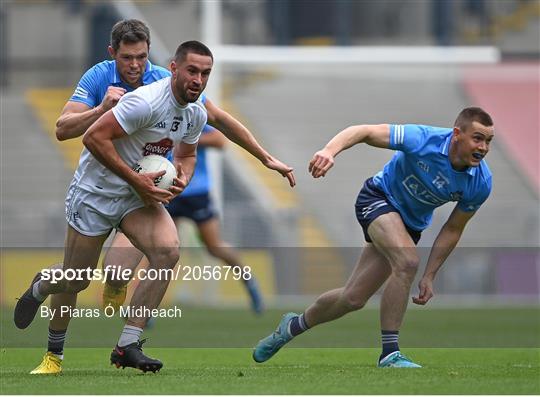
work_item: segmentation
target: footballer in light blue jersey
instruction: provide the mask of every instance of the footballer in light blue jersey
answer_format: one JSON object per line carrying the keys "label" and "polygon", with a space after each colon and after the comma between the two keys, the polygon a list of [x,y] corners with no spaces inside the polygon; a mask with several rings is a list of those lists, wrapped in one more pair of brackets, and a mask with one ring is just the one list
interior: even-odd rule
{"label": "footballer in light blue jersey", "polygon": [[388,148],[398,150],[391,160],[385,165],[383,170],[374,176],[373,181],[376,187],[382,189],[391,203],[399,212],[405,224],[415,230],[420,231],[426,228],[431,222],[434,209],[450,201],[458,202],[458,208],[466,212],[476,211],[489,195],[491,190],[492,176],[486,162],[482,159],[477,167],[469,167],[461,171],[457,171],[452,167],[448,155],[449,148],[453,133],[453,129],[410,124],[408,125],[390,125],[390,144]]}
{"label": "footballer in light blue jersey", "polygon": [[[202,242],[208,250],[209,254],[221,260],[234,269],[243,273],[245,269],[241,264],[242,259],[239,253],[222,239],[220,229],[220,221],[213,204],[210,192],[211,186],[211,178],[207,164],[207,147],[212,147],[216,149],[222,149],[226,142],[225,138],[221,133],[207,124],[202,132],[197,149],[197,160],[192,178],[185,190],[167,205],[167,210],[173,219],[186,218],[195,222]],[[254,275],[247,280],[242,279],[246,291],[249,297],[252,309],[255,313],[260,314],[263,309],[263,299]],[[173,153],[169,153],[168,158],[172,160]]]}
{"label": "footballer in light blue jersey", "polygon": [[[82,77],[69,101],[84,103],[91,108],[98,106],[102,101],[109,86],[124,88],[127,92],[132,92],[135,88],[123,81],[117,69],[116,60],[106,60],[95,65],[86,72]],[[160,66],[154,65],[148,60],[146,63],[146,68],[142,76],[142,84],[146,85],[172,75],[168,70]]]}
{"label": "footballer in light blue jersey", "polygon": [[324,177],[333,166],[337,154],[357,144],[364,143],[377,148],[392,149],[397,151],[381,172],[367,179],[357,197],[355,208],[357,218],[363,230],[366,244],[352,273],[344,286],[323,293],[302,314],[286,313],[275,331],[258,342],[253,352],[255,362],[266,362],[282,347],[295,337],[319,324],[335,320],[350,312],[363,308],[372,295],[384,285],[380,317],[382,350],[377,367],[418,368],[422,367],[401,353],[398,342],[400,328],[403,322],[411,287],[420,264],[420,259],[415,246],[421,237],[421,232],[430,224],[434,209],[450,201],[457,202],[454,209],[440,231],[432,247],[424,273],[418,285],[419,293],[411,298],[414,304],[425,305],[434,295],[433,281],[437,272],[458,243],[467,223],[490,194],[492,179],[490,170],[484,160],[494,135],[493,121],[488,113],[476,107],[462,109],[454,124],[454,128],[440,128],[421,125],[356,125],[346,128],[331,139],[324,148],[315,153],[309,164],[309,171],[314,178]]}
{"label": "footballer in light blue jersey", "polygon": [[[173,199],[166,207],[172,218],[187,218],[192,220],[198,225],[202,224],[216,217],[214,206],[210,195],[211,181],[207,164],[207,147],[203,144],[199,143],[197,150],[197,159],[193,175],[188,185],[181,194]],[[207,124],[202,131],[201,137],[204,143],[204,136],[211,133],[217,134],[219,133]],[[171,162],[174,154],[170,152],[167,157]]]}
{"label": "footballer in light blue jersey", "polygon": [[[197,160],[192,179],[190,181],[188,185],[184,190],[181,195],[174,199],[173,201],[178,199],[181,197],[186,197],[207,194],[211,191],[211,181],[207,164],[206,146],[199,144],[197,148]],[[211,132],[215,130],[210,126],[206,125],[201,133],[201,137]],[[170,152],[167,157],[172,162],[172,152]]]}

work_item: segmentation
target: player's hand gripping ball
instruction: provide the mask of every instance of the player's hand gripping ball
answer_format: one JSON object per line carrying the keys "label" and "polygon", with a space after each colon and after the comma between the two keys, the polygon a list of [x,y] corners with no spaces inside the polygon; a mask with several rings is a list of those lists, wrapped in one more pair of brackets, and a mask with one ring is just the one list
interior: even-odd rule
{"label": "player's hand gripping ball", "polygon": [[172,163],[163,156],[155,155],[147,155],[138,161],[133,168],[134,171],[141,174],[163,171],[164,170],[166,171],[164,175],[155,178],[154,183],[156,187],[167,190],[173,185],[173,181],[177,174],[176,169]]}

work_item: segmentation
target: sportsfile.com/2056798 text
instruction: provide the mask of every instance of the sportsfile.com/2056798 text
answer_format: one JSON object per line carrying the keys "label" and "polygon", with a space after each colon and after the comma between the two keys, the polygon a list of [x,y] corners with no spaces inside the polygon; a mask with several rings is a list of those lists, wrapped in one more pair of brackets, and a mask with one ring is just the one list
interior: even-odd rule
{"label": "sportsfile.com/2056798 text", "polygon": [[216,281],[225,280],[250,280],[252,276],[252,270],[250,266],[208,265],[195,265],[191,266],[183,265],[179,265],[172,269],[140,268],[135,271],[119,266],[110,266],[104,269],[93,269],[89,268],[77,269],[42,269],[41,274],[42,280],[50,281],[53,285],[62,280],[72,281],[75,280],[81,280],[100,281],[104,283],[107,279],[111,279],[128,281],[136,279],[141,280],[164,280],[173,281],[177,280],[188,281],[208,281],[212,280]]}

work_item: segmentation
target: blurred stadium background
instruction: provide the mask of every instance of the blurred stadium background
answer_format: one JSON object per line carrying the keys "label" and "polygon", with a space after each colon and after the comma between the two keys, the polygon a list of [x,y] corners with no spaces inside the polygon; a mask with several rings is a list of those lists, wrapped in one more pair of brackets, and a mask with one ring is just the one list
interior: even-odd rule
{"label": "blurred stadium background", "polygon": [[[63,199],[81,150],[80,140],[58,143],[54,137],[54,123],[85,69],[106,58],[110,28],[118,19],[136,17],[148,22],[152,35],[151,60],[164,66],[180,42],[190,39],[204,40],[214,51],[217,63],[207,93],[212,99],[245,123],[269,151],[295,168],[298,185],[293,191],[280,179],[231,144],[223,155],[214,154],[215,194],[222,209],[224,238],[233,245],[241,248],[245,264],[254,267],[269,306],[305,304],[322,291],[344,284],[364,242],[352,206],[363,181],[380,169],[393,153],[359,146],[341,155],[333,171],[323,180],[313,180],[306,171],[311,155],[346,125],[362,123],[419,123],[450,126],[458,112],[467,105],[482,105],[495,119],[497,135],[487,160],[495,176],[492,196],[471,222],[458,248],[440,272],[434,305],[538,305],[540,272],[539,253],[540,1],[428,0],[405,1],[225,0],[221,1],[159,0],[137,2],[8,0],[0,2],[1,50],[1,306],[11,307],[36,270],[61,260],[65,227]],[[166,301],[210,305],[246,305],[242,290],[233,282],[172,283]],[[183,265],[220,264],[204,255],[194,231],[187,225],[181,229],[182,245],[195,248],[184,251]],[[421,245],[424,256],[453,206],[448,205],[436,211],[433,226],[424,233]],[[78,302],[84,305],[98,305],[102,285],[94,283]]]}

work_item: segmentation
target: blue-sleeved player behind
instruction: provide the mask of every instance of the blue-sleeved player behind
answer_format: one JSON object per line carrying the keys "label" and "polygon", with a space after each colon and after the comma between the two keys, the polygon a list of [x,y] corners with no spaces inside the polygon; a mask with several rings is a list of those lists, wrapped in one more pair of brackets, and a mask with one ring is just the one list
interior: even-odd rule
{"label": "blue-sleeved player behind", "polygon": [[[201,239],[210,254],[215,257],[220,259],[233,268],[238,267],[242,270],[240,254],[221,239],[220,231],[220,223],[210,195],[212,185],[210,171],[207,164],[207,148],[210,147],[218,149],[222,149],[226,143],[226,138],[217,130],[208,125],[202,131],[197,150],[197,161],[192,179],[186,189],[169,203],[167,210],[173,219],[182,218],[187,218],[195,222]],[[251,306],[255,313],[260,314],[263,309],[263,303],[256,280],[253,275],[247,280],[241,277],[250,298]]]}
{"label": "blue-sleeved player behind", "polygon": [[453,128],[440,128],[421,125],[364,125],[352,126],[340,132],[321,150],[316,152],[309,165],[309,171],[315,179],[324,176],[333,165],[335,156],[358,143],[365,143],[371,146],[396,150],[393,157],[378,174],[366,181],[359,194],[356,203],[356,216],[362,228],[367,243],[352,274],[344,287],[325,292],[300,315],[293,313],[285,314],[276,331],[259,342],[253,352],[254,361],[261,362],[270,359],[280,348],[294,337],[316,325],[337,319],[350,312],[361,309],[375,292],[386,282],[382,296],[380,309],[382,352],[378,361],[378,367],[420,367],[401,353],[398,344],[398,336],[409,298],[410,289],[420,262],[416,248],[422,231],[429,226],[434,209],[450,201],[458,202],[435,240],[422,278],[419,284],[419,296],[411,298],[415,304],[424,305],[433,297],[433,281],[437,272],[457,244],[467,223],[490,194],[492,181],[491,173],[484,159],[487,154],[494,135],[493,121],[488,113],[476,106],[460,111]]}

